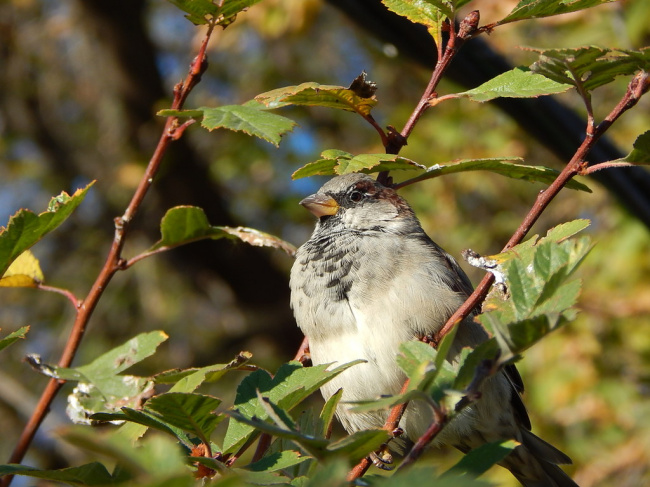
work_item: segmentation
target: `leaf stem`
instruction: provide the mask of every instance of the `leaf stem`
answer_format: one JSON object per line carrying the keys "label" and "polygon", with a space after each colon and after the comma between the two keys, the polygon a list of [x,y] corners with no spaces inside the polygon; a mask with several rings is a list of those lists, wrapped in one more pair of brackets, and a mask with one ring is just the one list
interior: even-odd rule
{"label": "leaf stem", "polygon": [[[116,272],[125,268],[126,262],[121,255],[129,225],[138,210],[152,183],[170,143],[181,134],[185,127],[179,126],[177,117],[168,117],[157,146],[149,162],[145,172],[124,214],[120,217],[115,218],[115,229],[114,238],[105,263],[85,299],[80,302],[73,298],[77,309],[77,315],[64,349],[58,363],[58,367],[69,367],[76,354],[91,316],[106,287]],[[48,412],[54,399],[65,381],[51,379],[44,390],[33,413],[24,428],[8,463],[20,463],[27,451],[37,431]],[[192,62],[186,79],[175,86],[172,109],[181,109],[185,101],[207,67],[206,49],[215,25],[210,23],[198,54]],[[9,487],[13,477],[9,475],[4,477],[0,483],[0,487]]]}
{"label": "leaf stem", "polygon": [[82,301],[75,296],[72,292],[66,289],[50,286],[44,285],[46,284],[39,283],[36,287],[41,290],[55,293],[60,294],[66,297],[74,306],[76,311],[78,312],[78,310],[81,305]]}

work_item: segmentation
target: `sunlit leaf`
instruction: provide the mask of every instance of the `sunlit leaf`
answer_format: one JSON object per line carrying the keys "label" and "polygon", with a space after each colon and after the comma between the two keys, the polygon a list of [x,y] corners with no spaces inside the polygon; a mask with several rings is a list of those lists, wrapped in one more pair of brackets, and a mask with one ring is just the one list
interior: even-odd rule
{"label": "sunlit leaf", "polygon": [[201,368],[181,369],[170,370],[156,375],[152,378],[156,384],[174,384],[169,392],[192,392],[205,382],[213,382],[219,380],[227,371],[236,369],[246,363],[253,355],[249,352],[240,352],[232,361],[227,364],[217,364]]}
{"label": "sunlit leaf", "polygon": [[570,49],[529,49],[540,54],[539,60],[530,67],[532,71],[559,83],[564,83],[582,87],[585,91],[589,91],[614,81],[617,76],[630,75],[642,70],[650,70],[650,49],[644,49],[639,51],[606,49],[593,46]]}
{"label": "sunlit leaf", "polygon": [[613,2],[615,0],[521,0],[509,14],[502,20],[497,23],[501,24],[519,20],[545,17],[563,14],[577,11],[607,3]]}
{"label": "sunlit leaf", "polygon": [[453,8],[454,2],[450,0],[382,0],[382,3],[392,11],[407,18],[413,22],[425,25],[429,30],[438,29],[440,24],[445,17],[452,17],[454,10]]}
{"label": "sunlit leaf", "polygon": [[60,226],[81,203],[92,183],[83,188],[78,190],[71,196],[64,192],[50,200],[47,211],[37,215],[27,209],[21,209],[10,218],[6,228],[0,226],[0,275],[4,275],[11,263],[21,254],[40,240],[45,235]]}
{"label": "sunlit leaf", "polygon": [[292,245],[274,236],[255,229],[244,227],[226,227],[210,225],[203,209],[190,206],[180,206],[169,209],[161,221],[161,239],[149,251],[172,248],[185,244],[204,239],[213,239],[228,238],[241,240],[251,245],[278,248],[290,255],[295,254],[296,248]]}
{"label": "sunlit leaf", "polygon": [[528,98],[561,93],[570,89],[574,85],[567,83],[560,83],[539,74],[533,72],[529,69],[525,68],[516,68],[501,74],[477,87],[471,90],[457,94],[466,97],[473,101],[484,102],[503,97],[508,98]]}
{"label": "sunlit leaf", "polygon": [[44,278],[39,262],[30,250],[26,250],[15,259],[0,279],[0,287],[34,287],[43,282]]}
{"label": "sunlit leaf", "polygon": [[[541,182],[546,184],[550,184],[559,176],[559,171],[541,166],[529,166],[521,164],[515,164],[510,161],[521,161],[521,158],[487,158],[483,159],[473,159],[454,161],[443,164],[437,164],[426,169],[423,174],[409,180],[409,183],[433,178],[449,174],[472,171],[484,170],[515,179],[525,180],[531,182]],[[570,180],[566,186],[568,188],[588,192],[592,192],[587,186],[574,180]]]}
{"label": "sunlit leaf", "polygon": [[[327,364],[305,368],[299,362],[292,362],[282,365],[273,378],[267,371],[259,370],[252,373],[241,382],[237,390],[234,407],[238,413],[249,418],[259,418],[264,419],[269,416],[260,403],[258,397],[258,393],[262,394],[275,404],[284,410],[289,411],[318,389],[325,383],[335,377],[343,371],[360,362],[356,361],[335,368],[327,371]],[[247,424],[236,421],[230,421],[224,440],[224,450],[232,451],[237,449],[247,441],[254,432],[254,428]]]}
{"label": "sunlit leaf", "polygon": [[414,170],[416,169],[423,170],[427,168],[409,159],[393,154],[364,154],[354,155],[343,151],[333,150],[326,150],[321,155],[322,159],[307,164],[293,173],[292,178],[295,179],[317,175],[341,175],[356,172],[360,172],[368,174],[384,171],[395,170]]}
{"label": "sunlit leaf", "polygon": [[356,112],[363,115],[368,115],[377,102],[376,96],[366,97],[360,96],[351,89],[339,86],[324,85],[314,82],[308,82],[295,86],[290,86],[277,89],[257,95],[254,100],[262,103],[269,108],[278,108],[291,105],[314,106],[332,108]]}
{"label": "sunlit leaf", "polygon": [[638,136],[633,145],[633,149],[627,156],[612,162],[626,162],[636,164],[650,164],[650,130]]}

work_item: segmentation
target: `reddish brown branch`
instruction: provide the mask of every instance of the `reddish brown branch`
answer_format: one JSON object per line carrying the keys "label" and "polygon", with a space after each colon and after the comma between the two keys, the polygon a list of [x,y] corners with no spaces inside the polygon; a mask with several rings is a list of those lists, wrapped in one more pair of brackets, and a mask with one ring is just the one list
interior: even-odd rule
{"label": "reddish brown branch", "polygon": [[[642,72],[635,76],[628,86],[628,90],[621,100],[605,119],[596,127],[591,137],[587,136],[567,165],[550,186],[539,193],[533,206],[502,251],[506,251],[521,243],[539,217],[568,181],[583,170],[583,162],[587,154],[598,140],[612,124],[618,118],[626,111],[633,107],[648,90],[650,86],[649,73]],[[463,320],[482,303],[494,281],[493,274],[487,274],[469,298],[451,317],[435,337],[436,344],[459,323]]]}
{"label": "reddish brown branch", "polygon": [[[121,255],[130,222],[138,210],[159,169],[163,157],[169,145],[175,138],[178,127],[178,120],[174,117],[169,117],[154,153],[138,186],[123,216],[116,218],[114,239],[105,262],[99,274],[85,299],[79,303],[74,300],[78,311],[68,339],[57,366],[66,368],[70,366],[78,349],[91,316],[106,287],[116,272],[123,269],[125,262]],[[64,382],[53,378],[46,386],[32,415],[25,426],[8,463],[20,463],[31,443],[37,430],[47,414],[51,404]],[[175,87],[172,109],[180,109],[194,86],[198,83],[207,66],[205,53],[214,25],[210,25],[206,34],[198,55],[193,61],[186,79]],[[0,484],[3,487],[9,487],[13,476],[5,476]]]}

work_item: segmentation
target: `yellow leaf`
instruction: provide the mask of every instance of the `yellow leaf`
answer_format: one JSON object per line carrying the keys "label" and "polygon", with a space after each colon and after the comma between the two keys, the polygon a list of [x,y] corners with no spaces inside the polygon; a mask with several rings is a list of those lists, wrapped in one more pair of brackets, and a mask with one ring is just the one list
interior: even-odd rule
{"label": "yellow leaf", "polygon": [[0,280],[0,287],[36,287],[39,283],[43,282],[44,278],[38,259],[28,250],[26,250],[14,260]]}

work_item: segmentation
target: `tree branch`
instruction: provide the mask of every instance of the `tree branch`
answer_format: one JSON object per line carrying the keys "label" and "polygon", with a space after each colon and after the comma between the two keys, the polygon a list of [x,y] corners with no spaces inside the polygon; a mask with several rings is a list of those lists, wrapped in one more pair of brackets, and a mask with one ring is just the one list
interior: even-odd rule
{"label": "tree branch", "polygon": [[[123,216],[115,218],[115,228],[114,239],[105,262],[99,274],[86,297],[77,307],[77,315],[64,349],[58,363],[58,367],[69,367],[76,354],[91,316],[106,287],[116,272],[125,268],[125,261],[121,255],[130,222],[140,207],[158,171],[164,155],[171,142],[175,139],[179,126],[177,118],[169,116],[154,153],[149,162],[145,172]],[[37,431],[48,412],[53,401],[64,382],[56,379],[51,379],[44,390],[32,415],[25,426],[8,463],[20,463],[28,449]],[[198,54],[191,64],[187,78],[175,87],[172,109],[180,109],[193,88],[199,81],[207,66],[206,49],[215,24],[210,24]],[[5,476],[0,484],[3,487],[8,487],[14,476]]]}

